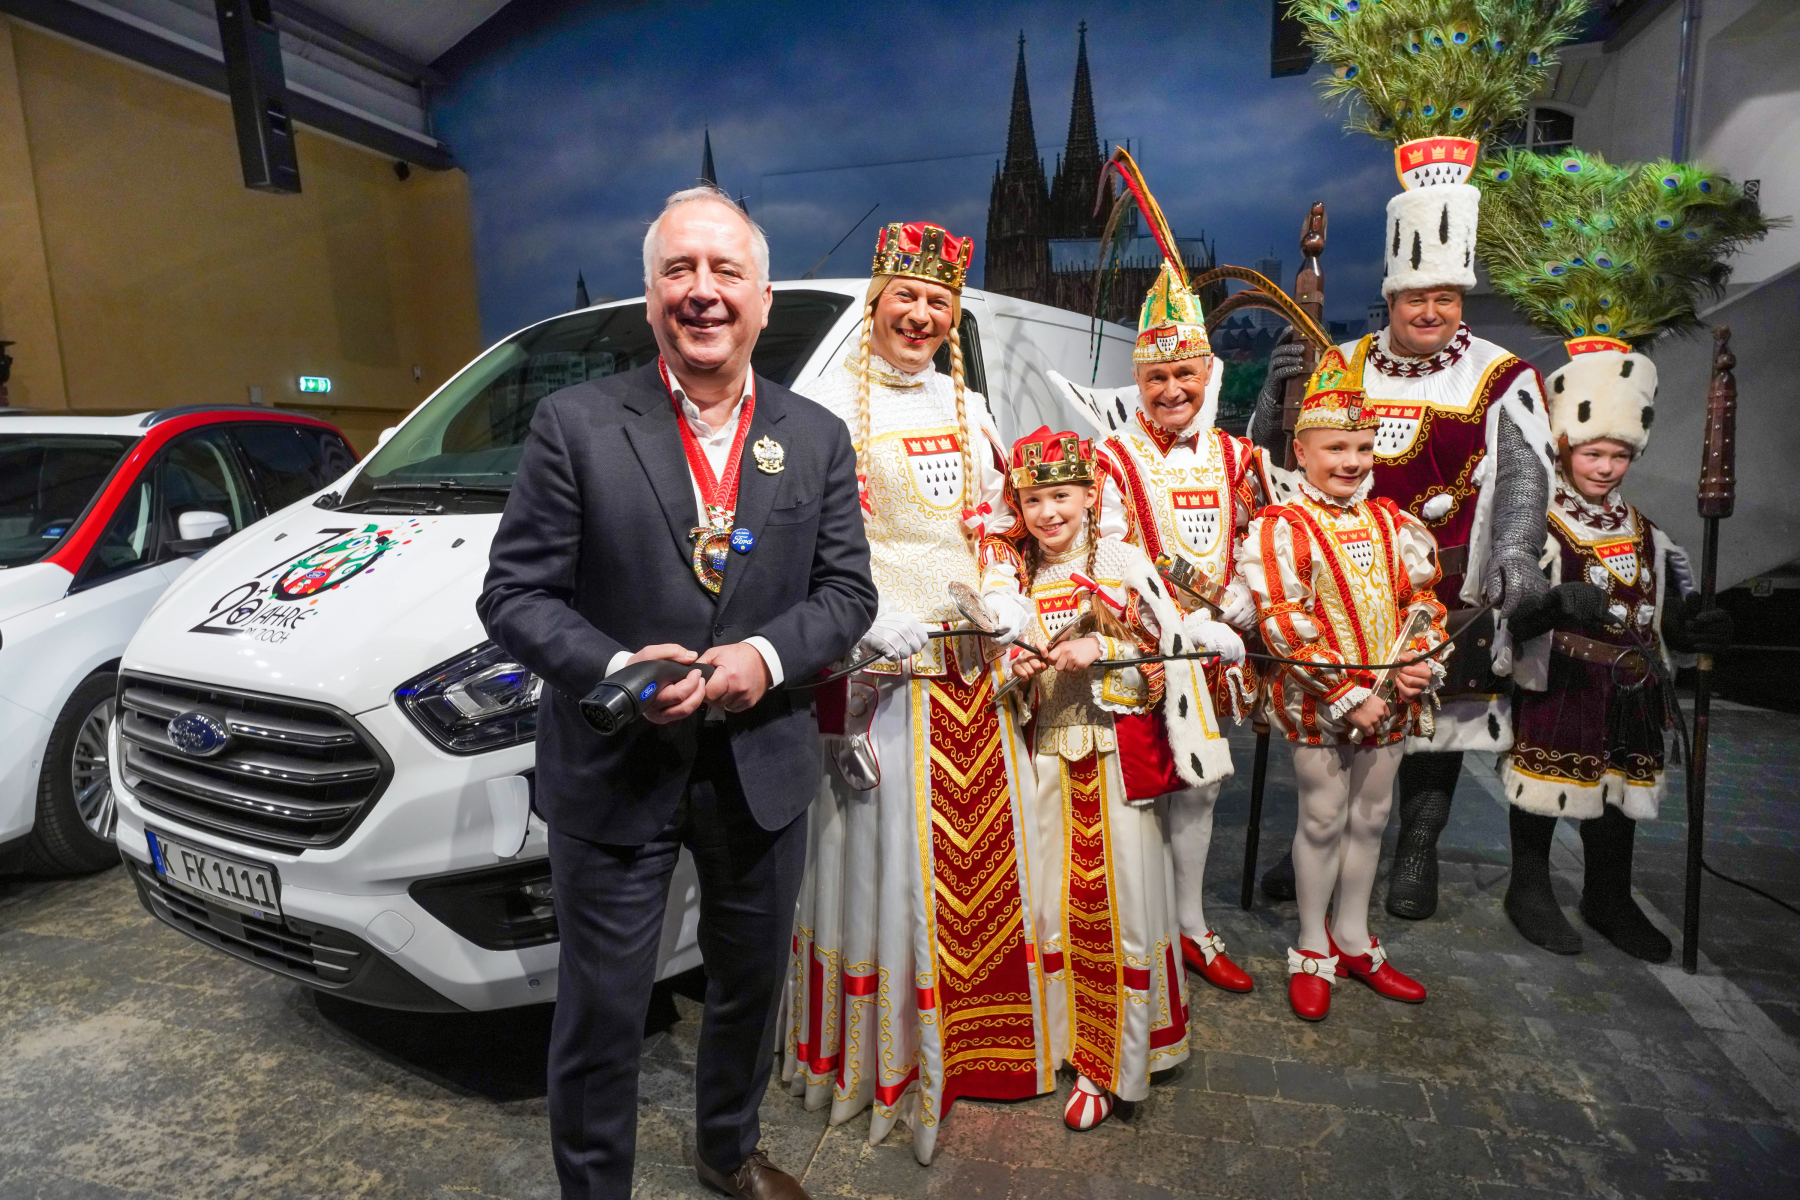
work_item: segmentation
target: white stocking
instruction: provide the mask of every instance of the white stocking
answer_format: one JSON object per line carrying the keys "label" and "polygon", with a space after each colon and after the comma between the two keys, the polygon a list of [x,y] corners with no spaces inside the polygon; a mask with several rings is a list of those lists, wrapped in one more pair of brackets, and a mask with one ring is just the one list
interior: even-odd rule
{"label": "white stocking", "polygon": [[1397,745],[1353,752],[1349,815],[1332,909],[1332,931],[1340,951],[1353,955],[1368,953],[1371,943],[1368,925],[1369,905],[1378,867],[1382,840],[1392,804],[1394,783],[1403,748]]}
{"label": "white stocking", "polygon": [[1213,828],[1214,811],[1221,781],[1168,794],[1168,812],[1178,917],[1181,933],[1199,944],[1209,929],[1203,913],[1204,876]]}
{"label": "white stocking", "polygon": [[1294,763],[1299,795],[1299,817],[1293,848],[1297,897],[1301,925],[1299,949],[1329,954],[1325,912],[1335,899],[1335,926],[1344,937],[1339,947],[1350,954],[1368,951],[1367,911],[1379,857],[1381,838],[1391,804],[1393,783],[1402,754],[1400,744],[1379,748],[1347,746],[1294,746]]}
{"label": "white stocking", "polygon": [[1329,953],[1325,921],[1327,907],[1336,887],[1350,788],[1349,765],[1339,747],[1294,745],[1294,757],[1299,812],[1292,850],[1300,924],[1299,948],[1324,955]]}

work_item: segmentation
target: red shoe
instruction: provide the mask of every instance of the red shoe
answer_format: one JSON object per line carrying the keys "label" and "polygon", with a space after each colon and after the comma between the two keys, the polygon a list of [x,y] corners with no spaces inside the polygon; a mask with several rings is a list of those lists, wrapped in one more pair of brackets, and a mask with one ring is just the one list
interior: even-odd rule
{"label": "red shoe", "polygon": [[[1198,943],[1186,935],[1181,935],[1182,954],[1186,965],[1211,984],[1223,990],[1239,993],[1249,993],[1254,987],[1253,980],[1225,954],[1223,942],[1215,932],[1209,930]],[[1207,950],[1211,951],[1210,962],[1207,956]]]}
{"label": "red shoe", "polygon": [[1336,957],[1290,948],[1288,955],[1290,973],[1289,990],[1290,1003],[1297,1016],[1309,1021],[1321,1021],[1328,1015],[1333,981],[1338,961]]}
{"label": "red shoe", "polygon": [[1065,1124],[1073,1131],[1087,1131],[1106,1120],[1113,1111],[1114,1099],[1111,1094],[1084,1076],[1078,1075],[1065,1106]]}
{"label": "red shoe", "polygon": [[1351,955],[1341,951],[1328,933],[1331,948],[1337,958],[1337,976],[1354,978],[1366,984],[1379,995],[1409,1003],[1422,1003],[1427,997],[1427,990],[1419,983],[1395,969],[1388,961],[1386,952],[1372,935],[1370,952],[1360,955]]}

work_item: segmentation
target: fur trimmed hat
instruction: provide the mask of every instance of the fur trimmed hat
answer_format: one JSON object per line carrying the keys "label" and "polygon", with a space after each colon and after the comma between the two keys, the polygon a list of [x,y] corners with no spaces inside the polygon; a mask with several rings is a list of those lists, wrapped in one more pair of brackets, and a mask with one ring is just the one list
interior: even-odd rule
{"label": "fur trimmed hat", "polygon": [[1559,441],[1573,447],[1600,439],[1612,439],[1631,447],[1634,457],[1644,452],[1654,417],[1654,398],[1657,386],[1657,371],[1650,358],[1632,351],[1628,343],[1613,338],[1587,337],[1567,341],[1572,360],[1549,376],[1546,382],[1548,416],[1551,429]]}
{"label": "fur trimmed hat", "polygon": [[1403,191],[1388,200],[1383,293],[1388,298],[1407,290],[1450,286],[1466,290],[1476,285],[1474,262],[1481,192],[1467,183],[1445,183]]}

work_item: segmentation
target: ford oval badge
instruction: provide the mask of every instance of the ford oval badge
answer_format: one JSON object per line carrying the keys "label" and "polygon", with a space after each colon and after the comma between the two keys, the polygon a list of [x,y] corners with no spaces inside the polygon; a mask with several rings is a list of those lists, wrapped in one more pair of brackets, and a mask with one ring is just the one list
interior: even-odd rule
{"label": "ford oval badge", "polygon": [[166,729],[170,742],[185,754],[197,757],[211,757],[223,751],[232,738],[224,722],[206,712],[190,711],[181,714],[171,720]]}

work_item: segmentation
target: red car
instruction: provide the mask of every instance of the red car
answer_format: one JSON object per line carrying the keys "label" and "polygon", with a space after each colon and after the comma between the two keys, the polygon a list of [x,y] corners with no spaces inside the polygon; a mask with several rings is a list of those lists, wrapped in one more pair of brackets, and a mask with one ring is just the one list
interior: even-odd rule
{"label": "red car", "polygon": [[99,416],[0,408],[0,871],[72,872],[97,870],[117,861],[106,733],[112,717],[118,659],[146,613],[194,558],[271,513],[314,493],[352,467],[357,457],[342,434],[327,422],[297,413],[232,406],[191,406],[130,415]]}

